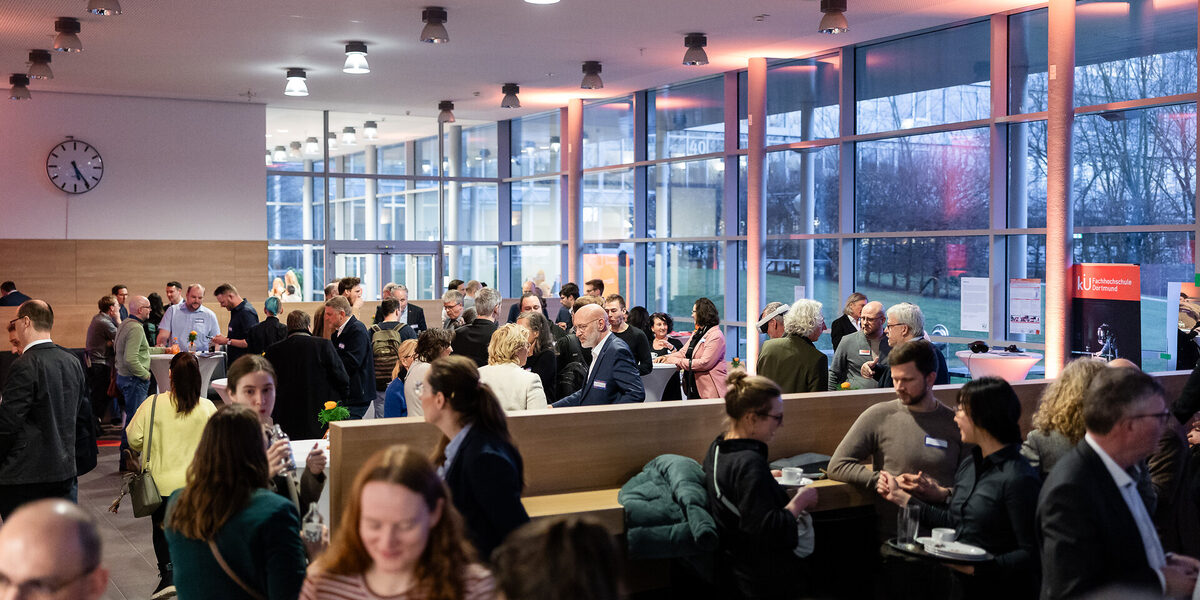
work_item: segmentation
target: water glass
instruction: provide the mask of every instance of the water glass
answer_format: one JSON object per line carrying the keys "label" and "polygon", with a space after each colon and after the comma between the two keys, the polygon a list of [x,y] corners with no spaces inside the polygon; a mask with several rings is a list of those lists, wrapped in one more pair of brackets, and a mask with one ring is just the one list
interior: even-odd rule
{"label": "water glass", "polygon": [[909,503],[899,509],[897,516],[897,543],[904,544],[914,543],[918,532],[920,517],[920,505]]}

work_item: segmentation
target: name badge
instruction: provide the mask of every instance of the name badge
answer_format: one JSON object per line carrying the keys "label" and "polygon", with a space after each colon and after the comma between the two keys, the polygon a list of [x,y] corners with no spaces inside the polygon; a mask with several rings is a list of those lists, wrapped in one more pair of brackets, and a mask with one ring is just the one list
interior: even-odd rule
{"label": "name badge", "polygon": [[925,436],[925,446],[929,447],[933,447],[943,449],[948,449],[948,442],[945,440],[934,438],[930,436]]}
{"label": "name badge", "polygon": [[345,349],[345,344],[343,343],[339,343],[338,346],[341,349]]}
{"label": "name badge", "polygon": [[871,353],[869,349],[861,349],[857,352],[859,356],[870,356]]}
{"label": "name badge", "polygon": [[593,385],[594,388],[599,389],[605,389],[606,387],[606,382],[602,381],[595,381]]}

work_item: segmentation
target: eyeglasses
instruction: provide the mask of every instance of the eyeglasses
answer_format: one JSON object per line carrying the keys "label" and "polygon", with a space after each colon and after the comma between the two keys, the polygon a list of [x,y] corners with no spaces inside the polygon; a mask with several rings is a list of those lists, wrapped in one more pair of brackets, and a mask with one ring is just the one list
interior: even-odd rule
{"label": "eyeglasses", "polygon": [[574,325],[573,329],[578,336],[582,332],[587,330],[589,326],[604,319],[604,317],[600,317],[591,321],[580,324]]}
{"label": "eyeglasses", "polygon": [[778,426],[782,426],[783,420],[783,414],[759,413],[755,413],[761,417],[770,418],[775,420]]}
{"label": "eyeglasses", "polygon": [[886,324],[885,328],[889,329],[893,327],[897,327],[905,324],[897,323],[889,323],[891,324]]}
{"label": "eyeglasses", "polygon": [[95,571],[96,567],[91,567],[78,575],[65,580],[57,581],[42,579],[38,579],[22,582],[14,582],[7,575],[0,573],[0,594],[6,594],[15,589],[17,597],[38,598],[49,598],[71,585],[86,577]]}
{"label": "eyeglasses", "polygon": [[1160,424],[1165,424],[1172,415],[1170,411],[1166,410],[1160,413],[1149,413],[1129,415],[1128,419],[1150,418],[1154,418],[1158,419]]}

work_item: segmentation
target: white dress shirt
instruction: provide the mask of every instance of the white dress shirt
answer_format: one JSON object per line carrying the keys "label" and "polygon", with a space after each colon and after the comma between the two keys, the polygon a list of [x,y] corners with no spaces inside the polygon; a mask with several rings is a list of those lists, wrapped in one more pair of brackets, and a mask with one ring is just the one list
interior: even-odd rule
{"label": "white dress shirt", "polygon": [[1089,432],[1084,438],[1101,459],[1121,494],[1137,525],[1149,566],[1156,571],[1165,592],[1165,580],[1160,569],[1166,565],[1165,555],[1152,520],[1137,490],[1135,480],[1111,458],[1095,440]]}

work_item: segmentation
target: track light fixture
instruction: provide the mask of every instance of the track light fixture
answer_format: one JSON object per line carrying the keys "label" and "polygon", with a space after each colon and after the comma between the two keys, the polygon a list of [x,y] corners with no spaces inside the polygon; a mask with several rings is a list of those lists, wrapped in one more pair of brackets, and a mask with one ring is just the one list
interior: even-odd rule
{"label": "track light fixture", "polygon": [[282,163],[287,161],[287,150],[284,146],[280,145],[274,148],[273,157],[273,161],[277,163]]}
{"label": "track light fixture", "polygon": [[118,0],[89,0],[86,10],[89,13],[104,16],[110,16],[119,15],[123,12]]}
{"label": "track light fixture", "polygon": [[582,71],[584,74],[580,87],[583,89],[599,89],[603,88],[603,83],[599,75],[602,70],[600,61],[585,61],[582,66]]}
{"label": "track light fixture", "polygon": [[327,132],[327,144],[330,150],[336,149],[338,145],[338,138],[336,132]]}
{"label": "track light fixture", "polygon": [[53,74],[50,67],[51,55],[49,51],[43,50],[30,50],[28,57],[28,61],[30,65],[28,75],[30,79],[53,79]]}
{"label": "track light fixture", "polygon": [[12,86],[10,90],[9,100],[29,100],[31,95],[28,89],[29,79],[25,74],[11,74],[9,81]]}
{"label": "track light fixture", "polygon": [[837,34],[844,33],[849,31],[849,26],[844,14],[847,8],[847,0],[821,0],[820,9],[823,15],[818,27],[818,32],[829,34]]}
{"label": "track light fixture", "polygon": [[519,92],[519,85],[514,83],[507,83],[502,85],[502,92],[504,95],[500,106],[503,108],[520,108],[520,103],[517,95]]}
{"label": "track light fixture", "polygon": [[425,7],[422,12],[422,20],[425,24],[422,30],[419,38],[421,42],[438,44],[443,43],[447,43],[449,40],[448,34],[444,24],[447,20],[447,11],[441,7]]}
{"label": "track light fixture", "polygon": [[453,113],[454,105],[452,101],[445,100],[439,102],[438,106],[439,112],[437,119],[438,123],[452,123],[456,121]]}
{"label": "track light fixture", "polygon": [[345,50],[346,58],[343,69],[343,73],[354,74],[365,74],[371,72],[367,60],[367,47],[365,43],[360,41],[351,41],[345,45]]}
{"label": "track light fixture", "polygon": [[83,48],[82,44],[77,34],[82,30],[78,19],[67,17],[63,17],[56,20],[55,25],[55,31],[58,32],[53,42],[53,50],[61,52],[81,52]]}
{"label": "track light fixture", "polygon": [[316,137],[307,137],[305,141],[304,150],[305,154],[313,155],[321,153],[320,143]]}
{"label": "track light fixture", "polygon": [[308,89],[306,83],[306,74],[305,70],[297,68],[287,68],[286,75],[287,82],[284,93],[288,96],[305,96],[309,95]]}
{"label": "track light fixture", "polygon": [[301,142],[297,141],[292,141],[289,145],[288,156],[295,158],[300,158],[302,146]]}
{"label": "track light fixture", "polygon": [[378,136],[378,126],[376,121],[370,120],[364,123],[363,128],[363,133],[365,140],[372,141],[376,140]]}
{"label": "track light fixture", "polygon": [[342,144],[348,146],[357,144],[357,138],[356,131],[354,127],[347,126],[343,128],[341,140]]}
{"label": "track light fixture", "polygon": [[707,43],[706,35],[702,33],[690,33],[685,36],[685,46],[687,49],[683,58],[682,64],[686,66],[696,66],[709,64],[708,58],[704,49]]}

